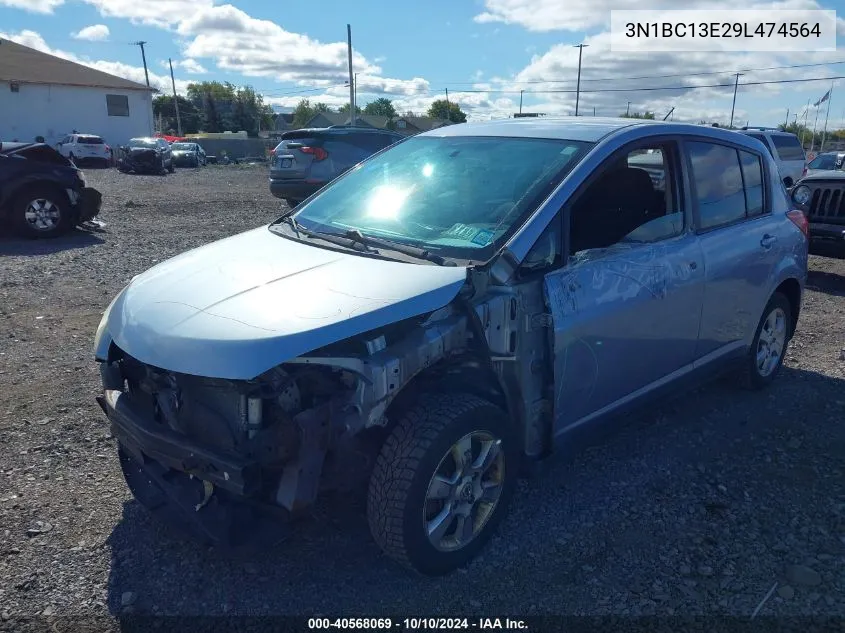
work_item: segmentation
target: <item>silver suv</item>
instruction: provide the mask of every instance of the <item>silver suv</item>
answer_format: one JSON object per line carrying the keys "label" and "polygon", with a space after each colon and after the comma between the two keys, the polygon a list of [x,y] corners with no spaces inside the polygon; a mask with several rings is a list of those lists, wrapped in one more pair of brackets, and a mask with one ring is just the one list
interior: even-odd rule
{"label": "silver suv", "polygon": [[801,142],[795,134],[771,128],[759,127],[760,128],[743,127],[740,132],[760,141],[774,158],[783,181],[786,187],[792,187],[806,172],[807,163],[806,156]]}
{"label": "silver suv", "polygon": [[351,169],[283,219],[170,259],[135,278],[110,304],[96,333],[95,356],[100,363],[104,393],[97,398],[117,439],[127,482],[140,502],[213,543],[256,539],[257,528],[229,529],[247,508],[279,508],[297,514],[333,482],[350,483],[358,472],[369,478],[368,517],[374,539],[393,559],[425,574],[444,574],[476,556],[506,512],[521,467],[545,457],[575,432],[687,381],[721,371],[735,371],[742,385],[758,390],[775,380],[797,324],[807,272],[807,222],[804,213],[792,210],[772,157],[760,143],[740,133],[706,127],[628,119],[568,118],[506,120],[450,126],[410,138]]}
{"label": "silver suv", "polygon": [[285,132],[271,156],[269,179],[271,193],[276,197],[284,199],[291,209],[338,176],[375,153],[405,138],[399,134],[386,130],[349,126],[334,126],[327,128],[308,128]]}

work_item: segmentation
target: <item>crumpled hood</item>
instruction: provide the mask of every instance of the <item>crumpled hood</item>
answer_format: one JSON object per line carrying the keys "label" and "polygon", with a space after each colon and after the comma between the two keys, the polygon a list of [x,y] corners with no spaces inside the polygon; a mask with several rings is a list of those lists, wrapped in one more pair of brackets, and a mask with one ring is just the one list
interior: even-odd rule
{"label": "crumpled hood", "polygon": [[187,252],[154,267],[139,276],[115,299],[107,316],[106,330],[119,348],[142,362],[173,371],[202,376],[249,380],[280,363],[339,340],[442,307],[454,298],[466,279],[466,269],[379,260],[325,249],[281,237],[262,227]]}

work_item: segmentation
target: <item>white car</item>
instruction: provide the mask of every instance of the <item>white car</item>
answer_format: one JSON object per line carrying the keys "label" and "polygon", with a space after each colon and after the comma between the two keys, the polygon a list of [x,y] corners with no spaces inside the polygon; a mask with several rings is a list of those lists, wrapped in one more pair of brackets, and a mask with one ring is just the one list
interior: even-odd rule
{"label": "white car", "polygon": [[100,136],[89,134],[81,134],[75,133],[66,136],[59,141],[56,148],[62,155],[70,159],[76,163],[83,161],[94,161],[102,163],[109,164],[112,156],[111,149]]}
{"label": "white car", "polygon": [[801,142],[795,134],[770,128],[757,128],[745,127],[738,131],[762,142],[776,161],[782,179],[787,187],[793,186],[804,174],[807,166],[806,155],[802,146]]}

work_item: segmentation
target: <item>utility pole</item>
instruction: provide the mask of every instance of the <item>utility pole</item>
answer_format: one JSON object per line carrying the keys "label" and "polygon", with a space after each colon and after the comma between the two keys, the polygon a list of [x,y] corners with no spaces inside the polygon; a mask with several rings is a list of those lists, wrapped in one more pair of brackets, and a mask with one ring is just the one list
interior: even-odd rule
{"label": "utility pole", "polygon": [[784,128],[788,127],[788,121],[790,110],[788,107],[787,111],[784,126]]}
{"label": "utility pole", "polygon": [[524,90],[520,90],[520,98],[519,113],[522,114],[523,96],[523,94]]}
{"label": "utility pole", "polygon": [[178,99],[175,86],[175,82],[172,63],[172,61],[169,57],[168,62],[169,62],[172,85],[175,109],[177,121],[178,135],[181,139],[182,135],[182,131],[180,114],[179,110]]}
{"label": "utility pole", "polygon": [[451,114],[449,98],[448,93],[448,88],[445,89],[446,97],[447,111],[447,115],[446,119],[447,121],[451,121]]}
{"label": "utility pole", "polygon": [[732,108],[730,120],[729,129],[733,127],[734,114],[735,108],[736,99],[738,87],[738,81],[739,77],[743,75],[743,73],[736,73],[735,78],[735,88],[733,98]]}
{"label": "utility pole", "polygon": [[145,49],[144,47],[147,42],[145,41],[136,41],[131,44],[139,46],[141,50],[146,82],[147,87],[150,87],[147,65],[145,54]]}
{"label": "utility pole", "polygon": [[577,77],[576,96],[575,115],[577,118],[579,108],[580,86],[581,68],[582,56],[583,48],[589,46],[582,43],[573,47],[579,48],[578,71]]}
{"label": "utility pole", "polygon": [[594,105],[593,110],[593,115],[595,118],[596,114],[596,109]]}
{"label": "utility pole", "polygon": [[350,98],[350,122],[353,127],[356,123],[355,100],[355,80],[353,72],[352,57],[352,48],[351,25],[347,23],[348,49],[348,68],[349,76]]}
{"label": "utility pole", "polygon": [[820,153],[824,151],[824,146],[826,138],[827,127],[828,123],[830,110],[830,106],[832,95],[833,83],[830,90],[828,94],[829,95],[827,100],[828,104],[825,121],[824,128],[819,151]]}
{"label": "utility pole", "polygon": [[357,112],[357,77],[359,73],[355,72],[357,73],[354,73],[354,106],[356,110],[356,114]]}
{"label": "utility pole", "polygon": [[628,117],[630,112],[630,108],[631,102],[629,101],[627,102],[626,113],[626,117]]}

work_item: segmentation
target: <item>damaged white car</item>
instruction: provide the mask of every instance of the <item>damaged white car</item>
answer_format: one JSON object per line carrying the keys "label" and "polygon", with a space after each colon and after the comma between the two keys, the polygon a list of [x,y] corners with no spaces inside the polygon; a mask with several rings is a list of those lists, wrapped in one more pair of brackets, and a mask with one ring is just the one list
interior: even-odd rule
{"label": "damaged white car", "polygon": [[729,131],[697,126],[640,121],[567,118],[499,121],[446,127],[410,138],[363,162],[272,224],[187,252],[136,277],[110,304],[97,331],[95,346],[105,392],[97,399],[111,423],[127,482],[140,503],[214,544],[255,538],[259,515],[280,510],[269,532],[279,531],[285,518],[311,506],[322,490],[369,476],[368,515],[374,539],[392,558],[425,574],[445,574],[473,558],[501,520],[523,465],[544,457],[572,432],[704,370],[736,368],[747,386],[762,387],[776,377],[797,322],[807,265],[806,216],[790,208],[773,159],[757,141]]}

